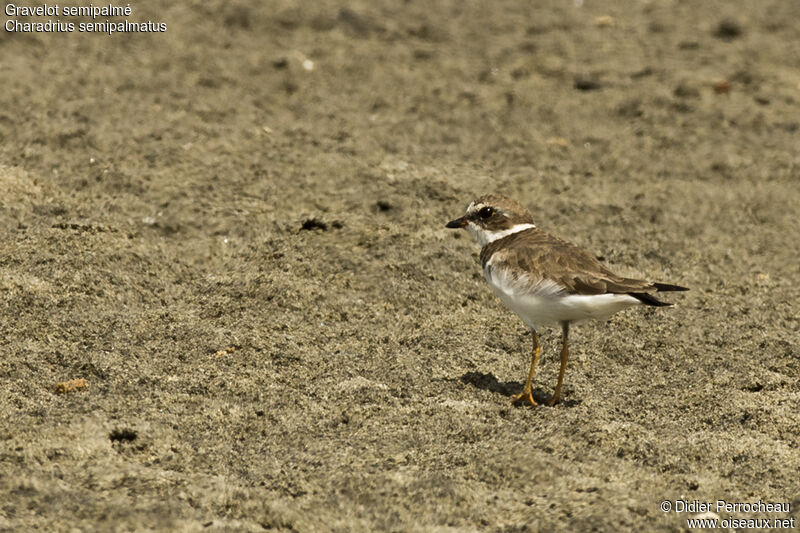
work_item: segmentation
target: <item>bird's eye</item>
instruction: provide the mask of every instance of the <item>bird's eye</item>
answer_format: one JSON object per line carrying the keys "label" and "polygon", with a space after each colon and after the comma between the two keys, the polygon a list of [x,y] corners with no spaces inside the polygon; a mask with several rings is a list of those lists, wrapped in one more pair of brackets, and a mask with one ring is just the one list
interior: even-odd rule
{"label": "bird's eye", "polygon": [[483,219],[487,219],[491,217],[495,212],[494,208],[488,207],[484,207],[478,212],[479,216]]}

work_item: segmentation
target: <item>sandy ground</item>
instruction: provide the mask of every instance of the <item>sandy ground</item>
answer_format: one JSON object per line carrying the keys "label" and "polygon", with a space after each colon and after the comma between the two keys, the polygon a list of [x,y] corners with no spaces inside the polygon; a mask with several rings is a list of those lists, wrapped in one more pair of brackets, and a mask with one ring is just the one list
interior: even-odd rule
{"label": "sandy ground", "polygon": [[[695,513],[661,512],[662,500],[790,503],[791,513],[719,512],[719,518],[800,518],[800,325],[797,303],[800,292],[800,4],[793,2],[535,2],[315,2],[134,2],[132,20],[166,22],[168,30],[158,34],[0,34],[0,402],[0,530],[355,531],[683,531]],[[523,324],[494,297],[481,276],[474,243],[442,226],[480,193],[505,192],[530,207],[541,227],[593,250],[614,270],[693,288],[672,296],[676,308],[629,310],[608,322],[574,326],[564,402],[555,408],[509,405],[528,369],[530,337]],[[558,331],[542,330],[545,351],[533,394],[543,401],[552,393],[558,366]],[[57,383],[78,379],[75,390],[58,392]]]}

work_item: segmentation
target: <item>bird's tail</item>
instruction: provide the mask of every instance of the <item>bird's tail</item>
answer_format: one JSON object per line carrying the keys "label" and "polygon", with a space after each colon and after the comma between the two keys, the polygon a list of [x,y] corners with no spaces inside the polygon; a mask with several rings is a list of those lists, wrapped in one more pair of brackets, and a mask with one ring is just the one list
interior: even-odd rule
{"label": "bird's tail", "polygon": [[[630,292],[629,295],[637,299],[646,305],[661,307],[675,305],[671,303],[662,301],[649,293],[643,292]],[[688,288],[676,285],[661,283],[653,283],[651,288],[655,288],[657,292],[680,291],[688,291]]]}
{"label": "bird's tail", "polygon": [[676,285],[661,283],[653,283],[652,286],[658,291],[687,291],[690,289],[688,288]]}
{"label": "bird's tail", "polygon": [[630,292],[629,295],[637,299],[646,305],[653,306],[661,307],[666,306],[671,306],[675,304],[667,302],[661,301],[649,293],[636,293]]}

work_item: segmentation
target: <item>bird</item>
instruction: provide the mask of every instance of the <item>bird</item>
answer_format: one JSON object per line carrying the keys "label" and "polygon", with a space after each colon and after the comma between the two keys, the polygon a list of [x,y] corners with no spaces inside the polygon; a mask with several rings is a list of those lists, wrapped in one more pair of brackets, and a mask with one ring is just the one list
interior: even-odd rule
{"label": "bird", "polygon": [[590,319],[604,320],[616,312],[638,305],[665,307],[674,305],[656,298],[655,293],[690,290],[682,286],[625,277],[615,274],[588,251],[538,228],[529,210],[515,200],[501,195],[492,194],[482,196],[470,203],[464,215],[447,223],[446,228],[465,229],[480,248],[480,260],[484,277],[500,300],[520,317],[532,332],[533,346],[531,365],[522,392],[511,397],[513,405],[523,400],[534,406],[538,406],[530,391],[541,348],[537,328],[551,324],[560,324],[562,332],[561,362],[555,392],[547,404],[554,407],[560,400],[569,353],[568,343],[570,323]]}

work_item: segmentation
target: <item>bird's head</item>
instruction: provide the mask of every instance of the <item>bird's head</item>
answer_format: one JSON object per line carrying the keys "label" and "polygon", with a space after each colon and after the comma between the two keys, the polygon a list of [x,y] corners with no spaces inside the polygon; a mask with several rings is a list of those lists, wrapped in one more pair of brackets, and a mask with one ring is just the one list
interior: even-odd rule
{"label": "bird's head", "polygon": [[447,228],[455,229],[464,228],[481,247],[496,240],[516,232],[535,227],[532,216],[526,208],[514,200],[500,195],[486,195],[475,200],[468,206],[465,215],[446,224]]}

